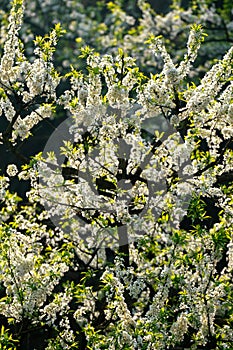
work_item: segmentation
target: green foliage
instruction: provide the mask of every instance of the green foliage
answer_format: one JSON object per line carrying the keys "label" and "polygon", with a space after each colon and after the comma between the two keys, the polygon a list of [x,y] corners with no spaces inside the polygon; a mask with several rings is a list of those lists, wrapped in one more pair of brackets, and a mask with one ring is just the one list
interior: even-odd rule
{"label": "green foliage", "polygon": [[3,325],[1,328],[0,339],[0,349],[3,350],[16,350],[16,345],[19,341],[12,338],[12,334],[9,334],[9,330],[5,329]]}

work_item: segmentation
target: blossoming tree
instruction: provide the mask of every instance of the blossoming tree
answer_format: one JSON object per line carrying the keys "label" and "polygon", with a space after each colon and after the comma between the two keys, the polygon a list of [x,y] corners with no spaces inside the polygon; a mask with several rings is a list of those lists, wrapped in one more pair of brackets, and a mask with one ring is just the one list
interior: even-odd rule
{"label": "blossoming tree", "polygon": [[[41,3],[13,0],[8,18],[2,11],[2,52],[0,64],[0,76],[1,148],[9,156],[1,168],[0,281],[0,344],[3,349],[172,349],[232,349],[232,326],[233,210],[233,155],[232,126],[233,120],[232,85],[233,55],[232,18],[229,2],[225,0],[223,8],[213,6],[209,1],[193,2],[184,9],[176,0],[168,14],[156,14],[147,2],[137,1],[140,11],[136,19],[127,13],[134,2],[129,0],[128,8],[122,9],[121,2],[109,3],[106,24],[101,16],[103,5],[100,1],[98,16],[77,1],[67,3],[67,22],[72,10],[83,9],[82,19],[95,29],[91,38],[89,31],[79,33],[79,22],[74,20],[70,28],[69,47],[59,47],[59,42],[67,35],[59,22],[47,33],[35,36],[33,43],[27,36],[32,30],[26,17]],[[217,39],[221,44],[211,53],[212,24],[224,28]],[[72,54],[70,47],[78,52],[79,58]],[[36,153],[32,146],[36,137]],[[202,25],[207,26],[208,37]],[[48,5],[45,1],[42,10]]]}

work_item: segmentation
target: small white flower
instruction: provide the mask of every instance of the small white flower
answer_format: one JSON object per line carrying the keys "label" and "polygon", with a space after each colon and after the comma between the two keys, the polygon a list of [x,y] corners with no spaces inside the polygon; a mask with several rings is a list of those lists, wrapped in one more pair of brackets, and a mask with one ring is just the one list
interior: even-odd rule
{"label": "small white flower", "polygon": [[6,171],[9,176],[12,177],[16,176],[18,172],[17,166],[14,164],[9,164]]}

